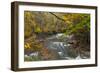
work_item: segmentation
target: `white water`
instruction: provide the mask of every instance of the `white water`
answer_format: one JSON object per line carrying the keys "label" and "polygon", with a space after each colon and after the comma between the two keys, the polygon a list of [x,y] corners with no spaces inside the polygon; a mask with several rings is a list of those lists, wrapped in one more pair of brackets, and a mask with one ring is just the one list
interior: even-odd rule
{"label": "white water", "polygon": [[[58,54],[61,60],[62,59],[68,59],[66,60],[75,59],[82,59],[82,56],[81,58],[80,53],[76,53],[74,56],[74,57],[70,54],[73,54],[73,52],[70,52],[70,48],[71,44],[70,44],[66,41],[71,39],[73,35],[67,36],[64,34],[60,33],[52,36],[51,36],[48,38],[47,39],[45,42],[46,42],[45,45],[49,50],[53,50],[57,52],[55,53]],[[29,56],[38,56],[38,52],[34,52],[36,53],[31,53]],[[27,55],[24,56],[28,57]],[[86,58],[88,57],[83,57]],[[62,39],[61,40],[61,38],[62,38]],[[75,55],[76,55],[76,56],[75,57]]]}

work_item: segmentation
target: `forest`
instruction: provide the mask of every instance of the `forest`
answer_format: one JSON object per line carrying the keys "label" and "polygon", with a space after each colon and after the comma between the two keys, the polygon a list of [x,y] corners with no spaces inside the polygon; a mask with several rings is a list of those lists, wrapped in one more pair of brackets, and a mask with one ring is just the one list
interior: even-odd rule
{"label": "forest", "polygon": [[71,13],[55,12],[51,12],[33,11],[24,11],[24,61],[38,61],[55,60],[62,60],[79,59],[85,59],[90,58],[90,14],[80,13]]}

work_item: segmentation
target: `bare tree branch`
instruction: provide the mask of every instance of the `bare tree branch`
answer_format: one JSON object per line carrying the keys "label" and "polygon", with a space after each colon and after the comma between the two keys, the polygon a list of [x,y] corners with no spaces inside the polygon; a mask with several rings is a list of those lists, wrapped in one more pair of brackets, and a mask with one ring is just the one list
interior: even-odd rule
{"label": "bare tree branch", "polygon": [[65,20],[59,17],[53,13],[52,12],[48,12],[57,18],[65,22]]}

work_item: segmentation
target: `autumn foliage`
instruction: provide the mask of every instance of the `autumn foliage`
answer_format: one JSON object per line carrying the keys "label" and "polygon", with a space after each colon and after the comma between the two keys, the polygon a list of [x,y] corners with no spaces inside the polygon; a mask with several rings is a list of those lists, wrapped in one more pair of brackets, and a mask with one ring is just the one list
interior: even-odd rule
{"label": "autumn foliage", "polygon": [[[89,48],[90,42],[90,14],[74,13],[67,13],[51,12],[43,12],[29,11],[25,11],[24,14],[24,26],[25,24],[24,29],[24,42],[25,54],[28,54],[26,53],[30,51],[33,52],[39,52],[39,56],[39,60],[46,60],[57,59],[55,58],[59,56],[58,55],[54,55],[55,51],[51,51],[47,48],[45,47],[45,43],[44,43],[46,39],[46,37],[50,36],[51,35],[59,33],[63,33],[67,35],[65,36],[73,34],[75,39],[78,43],[73,45],[75,46],[79,45],[79,48],[83,48],[81,49],[88,48],[84,50],[89,50],[90,46]],[[38,59],[38,58],[36,59],[37,61]]]}

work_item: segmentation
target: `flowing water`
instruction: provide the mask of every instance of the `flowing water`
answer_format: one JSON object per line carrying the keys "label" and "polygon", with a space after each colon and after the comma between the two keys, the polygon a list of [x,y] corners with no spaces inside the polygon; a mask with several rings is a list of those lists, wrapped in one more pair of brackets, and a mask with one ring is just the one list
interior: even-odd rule
{"label": "flowing water", "polygon": [[[55,54],[58,54],[60,57],[60,59],[82,59],[89,58],[89,56],[88,55],[84,55],[82,54],[77,50],[71,47],[72,45],[69,43],[67,42],[71,40],[69,39],[71,39],[73,35],[66,36],[65,34],[61,33],[58,34],[54,35],[48,38],[47,37],[46,43],[47,44],[45,44],[48,49],[54,50],[58,53]],[[89,54],[87,52],[84,54]],[[81,55],[82,55],[82,56],[81,57]]]}
{"label": "flowing water", "polygon": [[[59,55],[59,59],[63,59],[67,60],[72,59],[77,59],[88,58],[88,56],[81,56],[79,52],[77,51],[74,50],[76,49],[71,48],[71,44],[70,44],[67,42],[71,39],[72,35],[68,36],[64,35],[66,34],[60,33],[59,34],[53,35],[47,38],[46,39],[44,43],[45,45],[44,46],[50,50],[53,51],[55,51],[55,54]],[[36,53],[30,54],[33,55],[38,56],[38,53],[34,52]]]}

